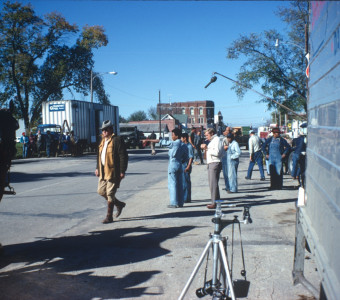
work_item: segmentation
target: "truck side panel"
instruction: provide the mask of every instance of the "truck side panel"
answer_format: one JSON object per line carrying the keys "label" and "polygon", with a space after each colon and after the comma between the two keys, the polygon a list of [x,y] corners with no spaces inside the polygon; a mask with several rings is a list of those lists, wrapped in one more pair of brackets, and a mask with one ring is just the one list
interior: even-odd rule
{"label": "truck side panel", "polygon": [[314,1],[311,6],[310,33],[310,46],[311,50],[308,114],[307,168],[306,175],[306,205],[300,209],[300,220],[303,225],[305,235],[315,255],[324,290],[329,299],[340,299],[340,260],[339,256],[340,242],[340,142],[340,29],[340,2],[334,1]]}

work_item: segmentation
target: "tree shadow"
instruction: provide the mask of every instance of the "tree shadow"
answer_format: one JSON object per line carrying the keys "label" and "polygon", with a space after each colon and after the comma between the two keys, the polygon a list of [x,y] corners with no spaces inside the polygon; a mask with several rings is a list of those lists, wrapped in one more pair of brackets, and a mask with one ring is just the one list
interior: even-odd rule
{"label": "tree shadow", "polygon": [[70,177],[70,178],[74,177],[83,176],[81,177],[88,176],[94,177],[94,172],[77,172],[71,171],[73,172],[49,173],[31,173],[15,172],[11,172],[11,183],[30,182],[46,180],[50,178],[66,177]]}
{"label": "tree shadow", "polygon": [[[84,299],[85,292],[88,299],[95,297],[104,298],[114,298],[139,297],[146,294],[147,287],[135,288],[133,287],[147,281],[153,276],[163,271],[150,268],[144,272],[131,272],[120,279],[113,275],[109,276],[99,276],[95,274],[101,268],[111,268],[111,272],[116,271],[111,267],[127,265],[144,261],[169,254],[171,251],[160,246],[166,239],[171,239],[185,232],[192,230],[195,226],[186,226],[162,228],[148,228],[141,226],[132,228],[123,228],[105,231],[97,231],[84,235],[41,239],[37,241],[20,244],[4,246],[4,254],[1,258],[0,265],[1,273],[0,289],[2,295],[10,295],[5,299],[71,299]],[[162,294],[161,290],[154,294]]]}

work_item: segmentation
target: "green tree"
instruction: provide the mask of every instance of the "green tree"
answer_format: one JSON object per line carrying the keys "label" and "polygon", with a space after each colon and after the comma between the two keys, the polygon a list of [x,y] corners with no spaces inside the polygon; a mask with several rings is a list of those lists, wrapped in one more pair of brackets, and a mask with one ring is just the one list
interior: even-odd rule
{"label": "green tree", "polygon": [[119,123],[128,123],[128,122],[125,118],[120,115],[119,116]]}
{"label": "green tree", "polygon": [[[24,5],[18,2],[13,3],[9,1],[4,3],[0,16],[0,106],[12,99],[14,100],[17,116],[24,119],[26,128],[29,128],[31,123],[38,119],[41,113],[41,105],[43,101],[60,100],[63,96],[63,91],[76,92],[88,95],[90,87],[90,72],[94,64],[92,51],[102,46],[106,46],[108,41],[103,28],[99,26],[86,26],[80,31],[76,25],[71,25],[59,13],[51,13],[42,18],[36,15],[31,5]],[[108,97],[105,92],[101,78],[97,76],[93,83],[93,90],[100,103],[109,103]],[[65,42],[69,37],[73,37],[79,33],[74,45],[66,45]]]}
{"label": "green tree", "polygon": [[158,120],[159,117],[157,113],[157,108],[155,107],[150,107],[148,110],[148,115],[149,119],[154,120]]}
{"label": "green tree", "polygon": [[145,112],[141,110],[139,111],[137,111],[133,113],[128,117],[128,118],[129,123],[131,121],[142,121],[147,120],[147,116]]}
{"label": "green tree", "polygon": [[[308,1],[295,1],[290,3],[290,8],[281,8],[277,11],[277,15],[290,26],[288,34],[289,39],[285,41],[282,35],[275,30],[269,30],[259,34],[253,33],[247,36],[241,35],[239,39],[235,40],[227,50],[227,59],[238,59],[241,55],[247,58],[245,62],[241,67],[237,77],[238,81],[248,88],[252,88],[255,85],[260,85],[263,92],[265,94],[293,110],[299,112],[307,110],[307,105],[306,96],[307,92],[305,72],[306,66],[306,61],[304,48],[305,42],[305,27],[308,21]],[[235,92],[241,100],[248,89],[240,85],[235,84],[232,88]],[[267,103],[269,109],[282,109],[272,102],[266,99],[259,100]],[[277,38],[281,41],[278,48],[274,46]]]}

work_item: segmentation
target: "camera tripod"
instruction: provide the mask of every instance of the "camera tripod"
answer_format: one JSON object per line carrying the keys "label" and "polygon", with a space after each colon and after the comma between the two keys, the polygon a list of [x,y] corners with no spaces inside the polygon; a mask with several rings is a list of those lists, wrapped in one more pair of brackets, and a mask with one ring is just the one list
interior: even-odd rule
{"label": "camera tripod", "polygon": [[[229,267],[227,256],[227,238],[221,236],[221,231],[227,226],[233,224],[239,224],[240,236],[241,237],[240,223],[252,223],[249,211],[249,206],[244,206],[243,221],[239,221],[236,215],[232,220],[221,219],[223,215],[222,213],[221,206],[222,200],[216,200],[215,203],[217,204],[214,217],[211,221],[215,224],[214,235],[210,234],[210,238],[190,277],[178,299],[178,300],[182,300],[189,288],[201,265],[205,257],[207,257],[207,265],[205,270],[204,283],[203,287],[196,290],[197,297],[201,298],[208,294],[212,296],[214,300],[230,299],[234,300],[236,299],[232,280],[232,274]],[[212,275],[212,279],[208,281],[206,280],[208,263],[210,248],[212,248],[213,260]],[[243,268],[241,275],[245,277],[246,273],[245,268],[243,252],[242,239],[241,244]],[[234,207],[237,205],[228,205],[228,207]],[[232,237],[232,247],[233,245],[233,235]],[[234,230],[232,232],[234,236]]]}

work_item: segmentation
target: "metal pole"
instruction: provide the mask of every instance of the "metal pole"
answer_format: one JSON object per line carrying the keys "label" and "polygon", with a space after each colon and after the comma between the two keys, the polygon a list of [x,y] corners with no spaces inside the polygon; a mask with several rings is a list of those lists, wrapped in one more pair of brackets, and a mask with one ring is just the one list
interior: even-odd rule
{"label": "metal pole", "polygon": [[251,88],[250,88],[243,84],[238,81],[232,79],[224,75],[217,72],[212,73],[215,74],[216,74],[221,76],[239,85],[252,91],[273,102],[286,110],[287,110],[293,114],[298,116],[301,118],[306,118],[304,117],[292,110],[286,106],[271,98]]}
{"label": "metal pole", "polygon": [[91,76],[90,81],[91,79],[90,84],[90,89],[91,99],[91,103],[93,103],[93,77],[92,68],[91,71],[91,75],[90,73]]}
{"label": "metal pole", "polygon": [[161,136],[161,93],[159,89],[159,139]]}

